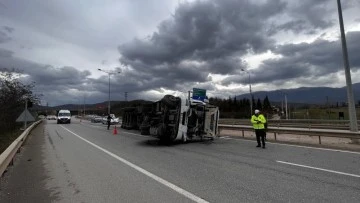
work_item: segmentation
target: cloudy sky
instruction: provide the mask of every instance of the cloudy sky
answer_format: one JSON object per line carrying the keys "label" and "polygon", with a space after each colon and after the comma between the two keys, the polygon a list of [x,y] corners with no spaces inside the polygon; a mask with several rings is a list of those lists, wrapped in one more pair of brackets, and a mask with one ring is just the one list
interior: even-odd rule
{"label": "cloudy sky", "polygon": [[[108,74],[97,69],[122,73],[111,75],[111,100],[124,100],[124,92],[128,92],[128,100],[141,98],[151,100],[155,100],[168,93],[189,91],[194,87],[207,89],[209,96],[226,97],[248,93],[249,87],[248,73],[250,73],[253,91],[258,91],[318,86],[343,87],[345,83],[336,0],[165,0],[0,0],[0,68],[16,68],[23,71],[21,79],[25,83],[36,82],[35,94],[43,94],[41,101],[51,106],[70,103],[91,103],[107,101],[108,95]],[[360,0],[343,0],[343,11],[353,83],[360,82]]]}

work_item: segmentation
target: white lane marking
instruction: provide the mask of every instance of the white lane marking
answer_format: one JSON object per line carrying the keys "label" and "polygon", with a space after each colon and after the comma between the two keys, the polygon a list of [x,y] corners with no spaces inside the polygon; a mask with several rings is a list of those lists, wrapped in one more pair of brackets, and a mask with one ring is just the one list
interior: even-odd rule
{"label": "white lane marking", "polygon": [[[338,152],[347,153],[356,154],[360,155],[360,152],[358,152],[343,150],[331,149],[325,148],[311,147],[298,145],[286,144],[282,143],[266,142],[269,144],[277,145],[281,145],[295,147],[301,148],[314,149],[326,151]],[[241,139],[225,137],[220,137],[220,139],[235,140],[242,141],[253,142],[257,142],[254,140],[248,140],[240,138]]]}
{"label": "white lane marking", "polygon": [[201,203],[207,203],[209,202],[205,200],[173,184],[150,172],[128,161],[101,147],[95,144],[80,136],[66,128],[62,126],[61,127],[63,128],[80,139],[86,142],[96,148],[102,151],[121,162],[125,164],[139,172],[147,176],[164,185],[184,196],[196,202]]}
{"label": "white lane marking", "polygon": [[324,171],[328,172],[333,173],[344,175],[360,178],[360,175],[358,175],[347,173],[331,170],[320,168],[304,165],[297,164],[288,162],[280,161],[276,161],[276,162],[284,164],[296,166],[300,167],[313,169],[317,170]]}

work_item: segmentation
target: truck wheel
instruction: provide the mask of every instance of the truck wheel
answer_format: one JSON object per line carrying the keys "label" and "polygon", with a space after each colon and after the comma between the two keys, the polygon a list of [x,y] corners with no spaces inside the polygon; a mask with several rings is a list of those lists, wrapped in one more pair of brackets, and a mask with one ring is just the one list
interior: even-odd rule
{"label": "truck wheel", "polygon": [[140,126],[140,134],[143,135],[149,135],[150,133],[150,127],[148,126]]}
{"label": "truck wheel", "polygon": [[178,100],[179,99],[172,95],[165,95],[162,100],[163,103],[167,106],[172,107],[176,107]]}
{"label": "truck wheel", "polygon": [[149,130],[145,129],[141,129],[140,132],[141,135],[149,135],[149,133],[150,135]]}

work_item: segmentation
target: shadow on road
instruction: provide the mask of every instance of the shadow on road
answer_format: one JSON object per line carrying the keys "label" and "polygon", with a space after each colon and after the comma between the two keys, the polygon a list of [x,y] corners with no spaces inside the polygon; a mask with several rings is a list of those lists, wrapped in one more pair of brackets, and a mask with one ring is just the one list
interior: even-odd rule
{"label": "shadow on road", "polygon": [[138,144],[142,146],[155,147],[171,147],[180,145],[195,144],[195,143],[200,144],[210,145],[214,143],[214,140],[208,139],[199,140],[201,139],[191,140],[189,140],[186,142],[185,143],[179,140],[171,143],[163,141],[156,139],[150,139],[152,140],[147,140],[138,142]]}

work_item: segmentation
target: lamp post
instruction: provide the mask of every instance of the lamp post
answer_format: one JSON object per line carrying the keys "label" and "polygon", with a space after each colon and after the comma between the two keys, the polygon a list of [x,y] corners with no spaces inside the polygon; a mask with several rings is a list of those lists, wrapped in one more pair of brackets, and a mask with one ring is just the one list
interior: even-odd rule
{"label": "lamp post", "polygon": [[251,76],[250,72],[245,70],[246,69],[242,69],[240,70],[248,74],[249,80],[249,85],[250,101],[250,108],[251,112],[250,113],[250,117],[253,113],[253,97],[251,87]]}
{"label": "lamp post", "polygon": [[114,71],[104,70],[99,68],[98,70],[104,72],[108,74],[108,88],[109,86],[108,91],[108,114],[110,114],[110,79],[111,75],[113,75],[121,73],[121,71]]}
{"label": "lamp post", "polygon": [[354,100],[351,77],[350,68],[348,57],[348,54],[346,40],[343,21],[341,4],[340,0],[337,0],[338,10],[340,28],[342,45],[343,58],[344,62],[345,75],[347,88],[348,106],[350,125],[350,131],[358,131],[358,128],[356,114],[356,110]]}

